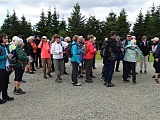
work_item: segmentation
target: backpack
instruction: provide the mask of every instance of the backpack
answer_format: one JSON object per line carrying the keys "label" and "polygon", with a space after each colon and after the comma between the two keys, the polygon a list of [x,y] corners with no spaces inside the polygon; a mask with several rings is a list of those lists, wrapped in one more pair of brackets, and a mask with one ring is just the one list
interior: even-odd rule
{"label": "backpack", "polygon": [[103,46],[101,48],[100,54],[102,58],[109,58],[111,55],[111,51],[109,49],[109,43],[108,42],[104,42]]}
{"label": "backpack", "polygon": [[77,45],[78,46],[77,44],[69,44],[67,48],[65,50],[66,56],[70,57],[74,56],[73,55],[71,50],[73,45]]}
{"label": "backpack", "polygon": [[83,44],[83,46],[81,47],[81,51],[84,56],[87,52],[86,47],[87,43]]}

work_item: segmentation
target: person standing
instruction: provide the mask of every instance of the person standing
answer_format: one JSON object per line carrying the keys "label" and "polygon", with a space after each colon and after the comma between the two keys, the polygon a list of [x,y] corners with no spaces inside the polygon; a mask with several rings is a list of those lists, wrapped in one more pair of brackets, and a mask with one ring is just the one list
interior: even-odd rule
{"label": "person standing", "polygon": [[129,65],[124,67],[126,67],[126,71],[125,69],[123,76],[123,81],[127,81],[127,79],[128,71],[131,70],[132,76],[133,85],[137,84],[136,83],[136,63],[138,59],[137,56],[137,54],[139,54],[143,63],[144,59],[144,57],[141,50],[140,49],[136,44],[136,40],[134,38],[133,40],[132,38],[131,43],[132,44],[125,46],[125,51],[124,60],[127,64],[125,65]]}
{"label": "person standing", "polygon": [[53,56],[54,66],[56,77],[55,82],[60,83],[62,82],[61,74],[62,75],[64,71],[64,64],[63,53],[63,49],[65,49],[68,44],[67,42],[61,41],[60,40],[61,36],[57,34],[55,34],[54,37],[55,41],[52,45],[51,49],[51,53]]}
{"label": "person standing", "polygon": [[81,51],[79,45],[78,46],[79,40],[79,36],[77,35],[76,34],[73,38],[72,46],[71,50],[72,56],[70,62],[71,60],[72,66],[72,76],[71,74],[72,84],[75,86],[81,86],[80,82],[79,84],[77,79],[78,73],[78,66],[82,66],[82,63],[80,62],[81,56]]}
{"label": "person standing", "polygon": [[15,41],[16,49],[15,48],[16,52],[16,57],[18,58],[17,61],[16,66],[14,67],[15,73],[14,86],[14,90],[13,92],[17,95],[23,94],[27,93],[23,91],[20,87],[20,83],[22,79],[25,68],[27,64],[28,60],[27,54],[23,51],[23,47],[24,45],[23,40],[19,38],[19,39]]}
{"label": "person standing", "polygon": [[110,52],[110,56],[108,58],[104,58],[103,60],[104,66],[104,78],[105,84],[103,85],[106,85],[108,87],[113,87],[116,85],[111,82],[113,73],[114,73],[115,62],[117,54],[118,50],[117,52],[117,47],[116,40],[117,32],[115,31],[111,31],[110,34],[110,38],[106,41],[104,41],[108,43],[109,50]]}
{"label": "person standing", "polygon": [[[52,77],[51,72],[51,54],[50,49],[51,51],[51,46],[47,40],[47,37],[46,36],[42,36],[41,42],[39,43],[38,48],[42,49],[41,50],[41,55],[43,70],[43,76],[46,80],[47,79],[47,75],[50,77]],[[46,68],[48,66],[48,71],[46,75],[46,70],[47,68]]]}
{"label": "person standing", "polygon": [[138,45],[144,56],[144,61],[143,63],[140,59],[140,74],[142,74],[143,64],[144,66],[144,74],[148,73],[147,72],[147,67],[148,59],[151,48],[150,46],[150,42],[148,41],[146,36],[142,36],[142,41],[139,42],[139,45]]}
{"label": "person standing", "polygon": [[39,68],[37,69],[42,68],[41,54],[41,50],[42,49],[38,48],[38,46],[41,41],[41,36],[39,34],[36,38],[36,40],[34,41],[37,47],[36,53],[36,57],[35,61],[36,67]]}
{"label": "person standing", "polygon": [[156,37],[152,39],[153,43],[152,50],[154,58],[154,61],[153,66],[155,70],[155,81],[158,86],[160,83],[158,79],[158,78],[160,71],[160,46],[159,39],[160,38]]}
{"label": "person standing", "polygon": [[10,59],[13,57],[11,56],[13,55],[9,54],[9,50],[7,46],[6,45],[7,41],[8,43],[8,36],[5,34],[0,34],[0,94],[2,91],[2,99],[0,99],[0,104],[2,104],[6,102],[6,101],[10,101],[15,99],[13,98],[8,96],[8,91],[7,93],[8,88],[9,78],[8,67],[9,69],[9,63],[8,59]]}
{"label": "person standing", "polygon": [[9,51],[12,52],[12,50],[14,50],[16,48],[15,41],[20,38],[16,36],[15,35],[12,39],[12,41],[9,47]]}
{"label": "person standing", "polygon": [[93,35],[88,35],[88,41],[85,42],[86,48],[86,54],[84,56],[85,66],[86,78],[85,82],[88,83],[92,83],[93,82],[91,77],[90,76],[91,70],[92,72],[93,63],[94,55],[95,55],[97,51],[96,47],[95,49],[93,45],[94,37]]}

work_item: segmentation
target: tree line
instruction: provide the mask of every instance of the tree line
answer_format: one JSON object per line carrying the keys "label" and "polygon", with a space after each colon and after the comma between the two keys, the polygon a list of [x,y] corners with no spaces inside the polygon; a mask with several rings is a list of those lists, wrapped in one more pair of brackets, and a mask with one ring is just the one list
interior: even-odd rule
{"label": "tree line", "polygon": [[93,34],[97,39],[97,43],[99,44],[103,42],[106,37],[107,37],[111,30],[116,30],[120,36],[122,40],[126,38],[126,34],[129,32],[133,32],[131,33],[136,36],[138,41],[140,41],[141,37],[141,36],[145,35],[150,39],[156,36],[160,38],[160,12],[158,8],[153,5],[150,11],[149,9],[145,15],[142,14],[141,9],[138,15],[135,23],[133,23],[133,29],[129,28],[132,26],[131,22],[127,20],[127,13],[125,9],[122,9],[119,14],[120,15],[116,15],[113,11],[110,11],[105,21],[101,21],[94,16],[92,15],[88,17],[90,18],[85,18],[85,16],[81,14],[81,8],[80,6],[77,2],[73,7],[73,9],[70,16],[66,22],[63,17],[60,21],[59,14],[56,9],[55,7],[52,13],[50,6],[49,8],[46,15],[42,9],[39,22],[32,26],[30,21],[27,21],[24,15],[22,16],[20,20],[17,18],[15,10],[12,15],[7,14],[6,19],[5,19],[3,24],[0,29],[0,33],[6,33],[9,37],[10,38],[16,35],[23,35],[27,37],[31,35],[45,35],[49,38],[50,38],[55,34],[59,34],[64,37],[68,36],[72,37],[74,35],[81,35],[85,37],[86,38],[88,34]]}

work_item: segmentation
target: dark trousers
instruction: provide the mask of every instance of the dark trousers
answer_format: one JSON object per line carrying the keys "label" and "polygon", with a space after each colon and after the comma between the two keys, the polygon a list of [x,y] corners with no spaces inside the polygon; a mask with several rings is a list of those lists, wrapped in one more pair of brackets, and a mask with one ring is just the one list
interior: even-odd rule
{"label": "dark trousers", "polygon": [[34,68],[35,70],[35,66],[34,66],[36,58],[36,54],[35,54],[31,57],[33,57],[32,68],[31,66],[33,72]]}
{"label": "dark trousers", "polygon": [[131,69],[132,73],[131,71],[132,75],[132,81],[135,82],[136,82],[136,70],[135,72],[136,68],[136,62],[132,62],[125,61],[123,62],[123,66],[126,66],[124,67],[123,68],[123,79],[126,80],[129,72]]}
{"label": "dark trousers", "polygon": [[78,72],[78,64],[79,66],[78,62],[71,62],[72,64],[72,73],[71,77],[73,84],[77,84],[78,82],[77,78]]}
{"label": "dark trousers", "polygon": [[113,72],[114,74],[115,61],[113,60],[105,60],[104,67],[104,76],[105,80],[107,83],[111,83]]}
{"label": "dark trousers", "polygon": [[90,74],[92,70],[93,62],[93,60],[91,59],[85,59],[85,70],[86,76],[86,80],[91,80]]}
{"label": "dark trousers", "polygon": [[119,68],[120,61],[118,59],[116,62],[116,70],[120,69]]}
{"label": "dark trousers", "polygon": [[38,61],[39,63],[39,67],[42,67],[41,54],[42,53],[36,53],[36,57],[35,62],[37,68],[38,66]]}
{"label": "dark trousers", "polygon": [[95,68],[95,63],[96,55],[94,55],[93,62],[93,68]]}
{"label": "dark trousers", "polygon": [[54,72],[55,71],[54,66],[53,58],[51,54],[51,71]]}
{"label": "dark trousers", "polygon": [[7,92],[9,80],[9,73],[4,69],[5,70],[1,69],[0,72],[0,94],[2,91],[2,98],[5,99],[7,98],[8,94]]}

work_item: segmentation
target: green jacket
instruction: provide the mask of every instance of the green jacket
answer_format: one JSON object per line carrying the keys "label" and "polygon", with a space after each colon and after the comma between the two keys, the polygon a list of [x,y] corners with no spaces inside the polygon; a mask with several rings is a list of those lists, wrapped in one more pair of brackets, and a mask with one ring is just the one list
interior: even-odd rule
{"label": "green jacket", "polygon": [[27,65],[28,59],[27,54],[24,52],[22,47],[18,45],[17,47],[16,45],[16,53],[17,59],[17,63],[15,67],[22,67],[20,66],[25,67]]}
{"label": "green jacket", "polygon": [[137,62],[138,58],[138,53],[143,60],[144,58],[144,57],[142,53],[142,52],[137,45],[127,45],[126,47],[125,45],[125,50],[124,61],[133,62]]}

